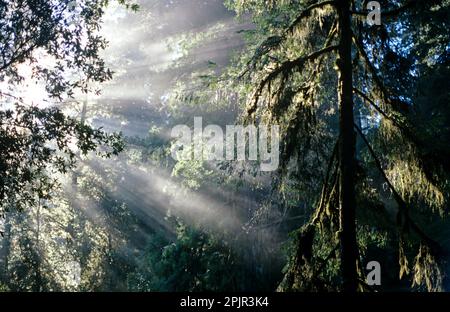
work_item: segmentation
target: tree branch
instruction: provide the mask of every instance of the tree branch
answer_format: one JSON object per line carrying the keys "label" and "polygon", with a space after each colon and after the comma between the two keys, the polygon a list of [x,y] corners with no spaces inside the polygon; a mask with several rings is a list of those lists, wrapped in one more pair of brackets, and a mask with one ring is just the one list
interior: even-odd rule
{"label": "tree branch", "polygon": [[385,112],[371,99],[364,93],[358,89],[354,87],[354,92],[369,103],[372,106],[384,117],[388,120],[392,122],[395,127],[397,127],[404,136],[406,138],[413,144],[418,148],[422,148],[424,146],[423,145],[416,137],[408,127],[408,126],[403,125],[397,120],[393,116],[389,115]]}
{"label": "tree branch", "polygon": [[394,119],[394,117],[389,115],[381,108],[371,99],[363,92],[360,90],[356,88],[353,88],[354,93],[361,97],[361,98],[367,102],[378,112],[384,117],[389,120],[397,127],[401,130],[406,131],[402,125],[400,125],[398,121]]}
{"label": "tree branch", "polygon": [[333,45],[324,48],[318,51],[312,53],[305,57],[301,57],[294,60],[290,60],[283,63],[277,68],[268,74],[265,78],[261,80],[257,87],[255,91],[252,99],[252,103],[247,110],[247,115],[252,115],[256,110],[259,99],[265,86],[271,81],[278,77],[282,73],[286,74],[290,71],[296,68],[302,67],[308,61],[313,61],[324,54],[338,49],[338,45]]}
{"label": "tree branch", "polygon": [[396,104],[391,98],[388,90],[384,84],[379,76],[375,67],[371,62],[364,48],[362,43],[356,36],[352,31],[353,40],[365,63],[370,72],[375,83],[381,94],[382,99],[384,103],[391,105],[393,109],[400,112],[404,112],[407,109],[408,105],[402,101],[396,100]]}
{"label": "tree branch", "polygon": [[297,17],[291,24],[288,28],[286,28],[280,36],[272,36],[268,38],[262,43],[257,47],[255,54],[247,63],[246,69],[238,76],[239,79],[243,77],[250,69],[250,64],[255,64],[256,62],[255,60],[261,56],[266,54],[271,51],[279,47],[282,42],[292,33],[297,25],[306,18],[309,17],[314,10],[330,5],[335,5],[336,1],[334,0],[329,1],[327,0],[311,5],[302,11]]}
{"label": "tree branch", "polygon": [[[333,151],[328,163],[326,175],[323,184],[322,191],[318,208],[313,219],[312,223],[316,223],[319,219],[325,206],[324,200],[328,202],[330,200],[329,198],[332,193],[332,189],[330,193],[329,187],[330,185],[329,181],[332,169],[335,160],[337,155],[339,143],[339,138],[335,144]],[[332,185],[333,184],[334,184],[336,179],[334,177]],[[332,176],[336,176],[335,172]]]}
{"label": "tree branch", "polygon": [[286,35],[292,33],[297,25],[301,22],[304,18],[309,17],[313,10],[324,7],[325,6],[334,6],[337,2],[333,0],[331,1],[325,1],[314,4],[311,5],[300,13],[300,14],[288,28],[287,28],[283,37],[286,37]]}
{"label": "tree branch", "polygon": [[[5,61],[0,67],[0,71],[3,71],[17,62],[23,62],[25,58],[26,58],[36,49],[42,47],[46,45],[50,39],[50,37],[45,41],[40,42],[40,34],[38,34],[38,40],[30,43],[31,40],[37,38],[30,38],[24,43],[22,43],[18,50],[14,52],[9,61]],[[60,13],[55,19],[52,26],[53,28],[57,26],[64,18],[66,11],[70,4],[69,0],[64,6],[59,13]],[[31,45],[23,51],[19,52],[22,47],[28,43]]]}
{"label": "tree branch", "polygon": [[407,211],[407,204],[396,190],[390,181],[383,169],[381,163],[377,157],[375,152],[366,138],[359,127],[354,123],[354,126],[360,136],[366,145],[371,155],[375,162],[376,166],[378,170],[381,174],[388,185],[394,196],[394,198],[398,205],[399,210],[399,214],[403,216],[408,225],[412,228],[421,239],[424,242],[434,251],[442,255],[443,251],[441,246],[435,241],[425,234],[416,223],[412,220]]}

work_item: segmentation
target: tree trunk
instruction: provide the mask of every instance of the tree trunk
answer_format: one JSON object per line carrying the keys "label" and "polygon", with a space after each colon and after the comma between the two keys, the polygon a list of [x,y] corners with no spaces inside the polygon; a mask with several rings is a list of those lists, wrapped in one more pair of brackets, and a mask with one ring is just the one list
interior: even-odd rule
{"label": "tree trunk", "polygon": [[357,255],[355,211],[355,141],[353,108],[352,63],[352,57],[351,52],[352,46],[350,0],[338,0],[337,6],[339,21],[339,30],[340,44],[337,63],[339,71],[338,87],[339,109],[339,127],[340,131],[339,154],[339,186],[340,235],[341,259],[341,265],[343,280],[343,290],[346,292],[355,292],[358,286],[357,271]]}

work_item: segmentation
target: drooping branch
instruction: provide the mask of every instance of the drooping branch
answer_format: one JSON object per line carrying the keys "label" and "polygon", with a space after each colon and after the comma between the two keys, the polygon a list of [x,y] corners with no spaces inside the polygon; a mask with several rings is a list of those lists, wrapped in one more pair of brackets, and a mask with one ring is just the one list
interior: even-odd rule
{"label": "drooping branch", "polygon": [[[403,124],[393,116],[390,115],[383,110],[371,99],[363,92],[355,87],[354,92],[367,102],[373,107],[374,107],[376,111],[380,113],[383,117],[392,122],[393,125],[398,128],[402,135],[418,148],[423,148],[423,143],[419,141],[408,126],[407,124]],[[424,168],[421,161],[422,168]]]}
{"label": "drooping branch", "polygon": [[[313,92],[314,85],[313,81],[320,71],[323,62],[323,58],[320,58],[317,63],[311,74],[309,75],[310,79],[301,84],[302,85],[295,89],[290,94],[291,97],[297,94],[302,93],[309,95]],[[323,48],[330,46],[337,32],[337,19],[332,24],[329,31],[327,38],[323,44]],[[282,87],[278,87],[274,94],[274,97],[279,99],[283,92],[284,91]],[[274,105],[278,106],[279,102]],[[273,109],[277,109],[274,106]],[[269,91],[270,94],[270,89]],[[270,88],[270,84],[269,87]]]}
{"label": "drooping branch", "polygon": [[286,75],[290,72],[295,69],[302,68],[306,62],[310,62],[327,53],[338,49],[338,45],[333,45],[324,48],[318,51],[312,53],[305,57],[301,57],[294,60],[289,60],[283,63],[278,67],[271,72],[263,79],[259,83],[254,92],[250,106],[247,110],[247,113],[250,117],[256,110],[258,102],[266,85],[275,79],[280,75]]}
{"label": "drooping branch", "polygon": [[[330,46],[334,38],[337,33],[337,21],[336,18],[331,27],[326,40],[323,46],[323,48]],[[321,67],[323,59],[320,59],[314,71],[312,76],[315,76],[319,71]]]}
{"label": "drooping branch", "polygon": [[363,92],[360,90],[356,88],[353,88],[354,93],[361,97],[361,98],[367,102],[379,113],[384,117],[387,119],[391,120],[391,117],[383,110],[371,99]]}
{"label": "drooping branch", "polygon": [[355,124],[354,125],[355,128],[367,147],[370,154],[375,162],[377,168],[393,194],[394,198],[398,205],[399,209],[399,213],[398,217],[403,217],[408,226],[419,236],[422,241],[428,245],[431,249],[437,253],[442,254],[443,250],[441,246],[435,241],[423,232],[420,228],[411,218],[408,213],[407,207],[408,205],[398,192],[390,181],[385,172],[381,164],[381,163],[372,147],[360,128]]}
{"label": "drooping branch", "polygon": [[324,1],[314,4],[311,5],[300,13],[299,15],[294,21],[286,30],[284,36],[285,37],[289,34],[291,34],[294,30],[305,18],[309,17],[314,10],[325,7],[326,6],[334,6],[337,2],[333,0],[334,1]]}
{"label": "drooping branch", "polygon": [[[323,182],[322,189],[318,205],[314,214],[308,224],[308,226],[313,227],[318,226],[321,220],[321,216],[325,208],[329,203],[337,187],[338,173],[338,167],[335,165],[337,160],[338,149],[339,139],[335,144],[332,152],[329,158],[326,171]],[[332,47],[330,45],[337,32],[337,21],[335,20],[331,27],[324,45],[324,49],[329,49],[326,47]],[[321,65],[321,59],[319,59],[319,63],[315,68],[311,76],[314,77],[317,72],[319,72]],[[311,87],[307,86],[300,89],[307,90]],[[329,257],[331,257],[337,247],[330,253]],[[338,45],[334,48],[337,49]]]}
{"label": "drooping branch", "polygon": [[389,104],[395,111],[403,112],[408,109],[408,105],[397,98],[394,102],[387,88],[384,84],[379,76],[375,67],[370,60],[368,55],[364,48],[363,44],[357,36],[353,32],[352,34],[353,40],[366,66],[370,72],[377,88],[378,88],[381,95],[381,98],[385,104]]}
{"label": "drooping branch", "polygon": [[[418,154],[419,165],[430,182],[436,183],[436,180],[432,171],[427,165],[431,160],[445,166],[445,159],[441,158],[439,153],[424,153],[428,148],[427,143],[417,135],[414,129],[410,124],[407,118],[400,120],[397,118],[389,118],[394,124],[399,129],[402,135],[420,151],[422,155]],[[377,72],[375,67],[371,62],[365,50],[361,41],[353,34],[353,39],[367,67],[371,74],[376,87],[381,95],[381,100],[385,105],[401,115],[405,116],[408,111],[409,105],[397,98],[393,100]],[[374,101],[369,102],[372,106],[376,107]],[[386,114],[382,114],[384,118],[391,115]],[[378,106],[378,111],[381,113],[382,109]]]}
{"label": "drooping branch", "polygon": [[[389,92],[379,76],[375,67],[370,60],[361,42],[353,32],[353,39],[365,63],[371,74],[376,87],[381,95],[381,101],[395,112],[399,112],[402,116],[408,111],[408,104],[398,99],[393,100],[389,93]],[[425,145],[414,132],[413,128],[409,124],[407,120],[404,122],[396,118],[391,117],[387,113],[383,114],[383,111],[373,100],[368,102],[373,106],[385,117],[394,123],[392,124],[399,129],[402,135],[420,151],[426,150]],[[433,176],[426,166],[426,161],[423,156],[419,156],[419,164],[422,169],[430,180],[433,181]],[[435,154],[430,157],[436,158]],[[364,99],[369,99],[366,95]],[[363,94],[357,93],[361,96]],[[439,160],[437,161],[441,162],[443,161]]]}
{"label": "drooping branch", "polygon": [[246,68],[237,78],[241,78],[247,74],[250,70],[251,64],[256,64],[257,60],[262,56],[278,48],[293,32],[298,25],[305,19],[311,16],[313,11],[327,6],[331,6],[335,5],[336,1],[332,0],[330,1],[329,0],[316,3],[311,5],[302,11],[292,23],[285,29],[281,35],[270,36],[259,45],[256,49],[255,55],[247,62]]}
{"label": "drooping branch", "polygon": [[354,93],[361,97],[364,100],[368,103],[379,113],[385,118],[393,123],[393,125],[400,129],[399,130],[403,131],[403,133],[408,132],[408,135],[410,135],[408,131],[404,126],[400,124],[398,120],[396,120],[394,116],[388,114],[371,99],[365,93],[360,90],[356,88],[353,88]]}
{"label": "drooping branch", "polygon": [[[335,145],[331,156],[328,163],[327,170],[324,180],[323,184],[322,191],[318,207],[312,221],[313,225],[318,222],[323,211],[323,208],[327,205],[329,201],[331,196],[332,190],[330,192],[330,178],[331,172],[337,158],[339,139]],[[333,173],[334,178],[332,180],[332,187],[335,183],[337,172]]]}

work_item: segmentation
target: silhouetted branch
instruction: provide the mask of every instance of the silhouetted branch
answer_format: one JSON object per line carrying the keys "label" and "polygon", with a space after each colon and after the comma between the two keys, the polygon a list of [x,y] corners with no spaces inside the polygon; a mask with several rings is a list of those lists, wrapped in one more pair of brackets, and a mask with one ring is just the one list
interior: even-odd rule
{"label": "silhouetted branch", "polygon": [[[404,126],[401,125],[398,121],[394,119],[394,117],[389,115],[381,108],[371,99],[363,92],[357,88],[353,88],[354,93],[355,93],[368,103],[379,113],[388,120],[390,120],[394,125],[395,126],[404,132],[408,132],[407,131]],[[410,135],[409,132],[408,135]]]}
{"label": "silhouetted branch", "polygon": [[389,104],[394,110],[399,111],[405,110],[409,106],[396,98],[396,103],[391,99],[390,93],[384,84],[379,76],[375,67],[370,60],[363,46],[362,42],[358,39],[354,33],[352,33],[353,40],[357,48],[361,55],[366,66],[369,70],[375,83],[381,94],[382,99],[385,104]]}
{"label": "silhouetted branch", "polygon": [[394,196],[394,198],[398,205],[399,209],[399,213],[404,217],[407,223],[416,233],[421,239],[425,243],[436,252],[442,254],[443,250],[439,244],[424,233],[420,228],[411,218],[407,212],[407,204],[396,190],[390,181],[383,169],[381,163],[378,158],[375,152],[366,138],[359,127],[355,124],[353,125],[366,145],[371,155],[375,162],[377,168],[381,175],[388,185]]}

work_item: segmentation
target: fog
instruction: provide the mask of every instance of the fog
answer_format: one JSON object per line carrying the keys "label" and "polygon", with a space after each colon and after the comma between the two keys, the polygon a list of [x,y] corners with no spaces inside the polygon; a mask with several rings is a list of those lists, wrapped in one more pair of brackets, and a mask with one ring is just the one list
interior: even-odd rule
{"label": "fog", "polygon": [[[238,31],[252,26],[247,22],[238,21],[234,15],[223,6],[223,1],[142,1],[139,12],[132,12],[114,4],[108,8],[102,32],[110,43],[103,56],[115,73],[113,80],[104,85],[100,96],[89,95],[81,101],[88,101],[87,120],[110,131],[121,131],[126,137],[145,138],[152,127],[161,128],[156,137],[162,140],[170,140],[170,130],[167,126],[173,122],[166,106],[166,98],[178,82],[187,81],[193,72],[207,69],[210,62],[216,63],[218,72],[230,62],[231,56],[243,46],[243,41]],[[248,187],[233,190],[215,185],[203,187],[199,190],[189,190],[168,170],[142,160],[132,163],[120,157],[106,161],[101,159],[89,160],[89,169],[101,176],[109,168],[120,167],[121,173],[114,182],[114,198],[124,202],[150,229],[163,233],[168,238],[174,238],[174,230],[167,216],[180,217],[183,221],[226,232],[246,234],[246,224],[260,204],[258,197],[249,190],[257,181],[245,176],[241,177]],[[126,149],[139,151],[139,145],[128,144]],[[232,122],[237,115],[232,113],[228,118]],[[184,116],[193,120],[194,116]]]}

